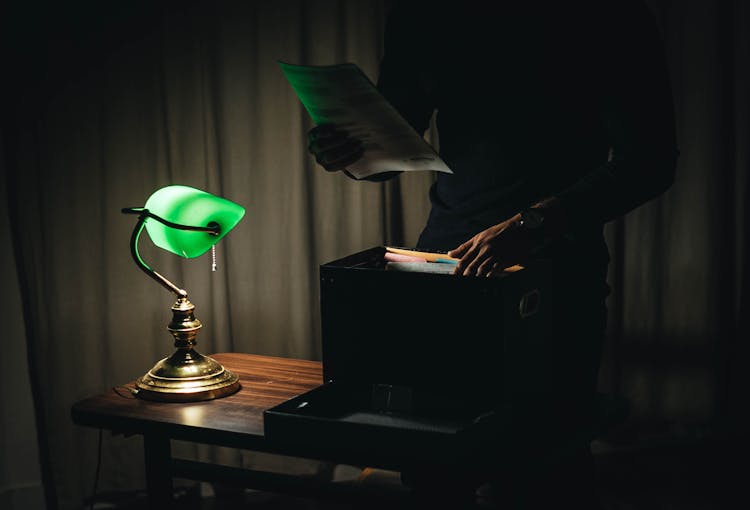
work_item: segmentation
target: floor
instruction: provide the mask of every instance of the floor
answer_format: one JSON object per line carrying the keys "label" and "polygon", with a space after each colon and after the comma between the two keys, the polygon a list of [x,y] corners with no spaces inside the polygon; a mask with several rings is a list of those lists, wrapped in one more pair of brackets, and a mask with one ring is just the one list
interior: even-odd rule
{"label": "floor", "polygon": [[[749,508],[734,501],[732,488],[740,486],[731,479],[744,471],[730,468],[726,447],[707,444],[676,444],[623,451],[611,450],[599,451],[595,456],[598,492],[602,510],[715,510],[727,508]],[[408,492],[401,484],[397,473],[373,470],[366,479],[366,489],[373,497],[365,497],[353,505],[330,500],[321,500],[217,486],[193,485],[176,492],[182,510],[222,510],[227,509],[282,510],[347,510],[353,508],[373,510],[382,508],[392,510],[415,508],[408,498]],[[100,495],[94,509],[138,510],[147,508],[144,493],[124,495]],[[480,496],[476,504],[459,508],[486,509],[507,507],[493,504],[491,497]],[[445,508],[444,501],[439,501],[441,507]]]}
{"label": "floor", "polygon": [[709,510],[731,508],[748,508],[746,495],[744,504],[738,504],[737,498],[745,483],[748,471],[729,461],[731,450],[723,444],[713,443],[695,444],[664,444],[635,451],[616,452],[596,457],[599,490],[604,510],[668,510]]}

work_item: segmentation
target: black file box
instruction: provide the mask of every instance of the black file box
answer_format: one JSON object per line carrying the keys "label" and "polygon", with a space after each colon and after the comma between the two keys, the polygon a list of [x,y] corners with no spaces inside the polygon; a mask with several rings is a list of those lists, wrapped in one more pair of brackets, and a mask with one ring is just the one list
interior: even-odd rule
{"label": "black file box", "polygon": [[[495,278],[465,277],[451,275],[416,273],[384,270],[384,248],[378,247],[320,266],[320,282],[323,368],[325,381],[360,384],[392,385],[413,390],[413,405],[417,411],[431,412],[458,407],[486,411],[501,396],[508,367],[504,366],[510,349],[519,344],[528,346],[532,326],[543,318],[542,279],[537,268],[530,268]],[[514,374],[513,379],[517,382],[524,374]]]}
{"label": "black file box", "polygon": [[555,273],[541,261],[523,269],[497,277],[471,277],[386,270],[383,247],[375,247],[320,266],[320,291],[324,385],[265,412],[266,438],[339,450],[346,457],[364,449],[381,456],[424,458],[439,450],[442,459],[448,449],[458,456],[471,453],[473,433],[482,422],[505,428],[509,419],[525,420],[518,403],[544,399],[554,374],[538,373],[536,361],[544,355],[545,315],[551,300],[563,299]]}

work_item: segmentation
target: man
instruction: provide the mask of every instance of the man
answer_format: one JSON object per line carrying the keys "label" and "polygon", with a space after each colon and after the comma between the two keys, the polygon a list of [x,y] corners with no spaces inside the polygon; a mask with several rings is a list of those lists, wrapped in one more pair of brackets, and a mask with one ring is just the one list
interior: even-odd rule
{"label": "man", "polygon": [[[554,316],[561,345],[580,354],[565,388],[581,397],[565,404],[578,419],[569,421],[571,425],[585,421],[594,392],[606,317],[608,251],[603,238],[603,225],[664,192],[673,182],[677,155],[672,99],[659,33],[650,12],[640,0],[582,0],[491,3],[465,2],[447,7],[441,3],[397,2],[388,17],[378,88],[420,134],[424,132],[435,109],[442,157],[454,173],[440,173],[430,191],[432,209],[417,246],[425,250],[443,250],[460,259],[455,272],[464,276],[491,276],[508,266],[542,256],[555,262],[562,271],[574,271],[576,284],[570,291],[570,308],[557,310]],[[361,144],[334,126],[320,126],[310,131],[310,150],[328,171],[343,170],[362,155]],[[387,174],[369,180],[395,177]]]}

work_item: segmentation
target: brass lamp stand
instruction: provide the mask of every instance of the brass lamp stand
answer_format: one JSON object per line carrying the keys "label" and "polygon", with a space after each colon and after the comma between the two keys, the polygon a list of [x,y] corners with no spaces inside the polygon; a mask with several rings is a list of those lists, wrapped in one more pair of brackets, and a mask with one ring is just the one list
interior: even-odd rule
{"label": "brass lamp stand", "polygon": [[163,359],[136,381],[137,397],[149,400],[169,402],[188,402],[215,399],[234,393],[240,389],[239,377],[211,358],[198,353],[194,348],[197,334],[203,325],[194,315],[195,306],[189,301],[186,292],[149,267],[141,258],[138,251],[138,241],[147,219],[151,218],[169,227],[181,230],[204,232],[218,237],[222,229],[214,222],[205,227],[199,227],[176,224],[160,217],[143,208],[126,208],[121,211],[127,214],[138,214],[139,218],[131,237],[131,254],[137,266],[168,290],[176,295],[177,299],[171,308],[172,316],[168,329],[173,336],[176,350],[171,356]]}

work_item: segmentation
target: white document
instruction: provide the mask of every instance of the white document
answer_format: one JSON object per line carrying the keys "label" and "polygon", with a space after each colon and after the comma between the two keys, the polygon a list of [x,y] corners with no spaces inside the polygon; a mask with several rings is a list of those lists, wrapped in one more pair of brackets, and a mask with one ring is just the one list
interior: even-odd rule
{"label": "white document", "polygon": [[355,177],[362,178],[383,172],[398,171],[434,171],[453,173],[431,146],[427,143],[380,93],[375,86],[356,65],[351,63],[327,66],[301,66],[280,62],[283,72],[315,124],[334,124],[346,131],[353,138],[362,141],[364,148],[364,155],[346,169]]}
{"label": "white document", "polygon": [[455,264],[442,263],[436,262],[387,262],[385,268],[387,270],[392,271],[415,272],[439,274],[447,274],[452,275],[456,268]]}

